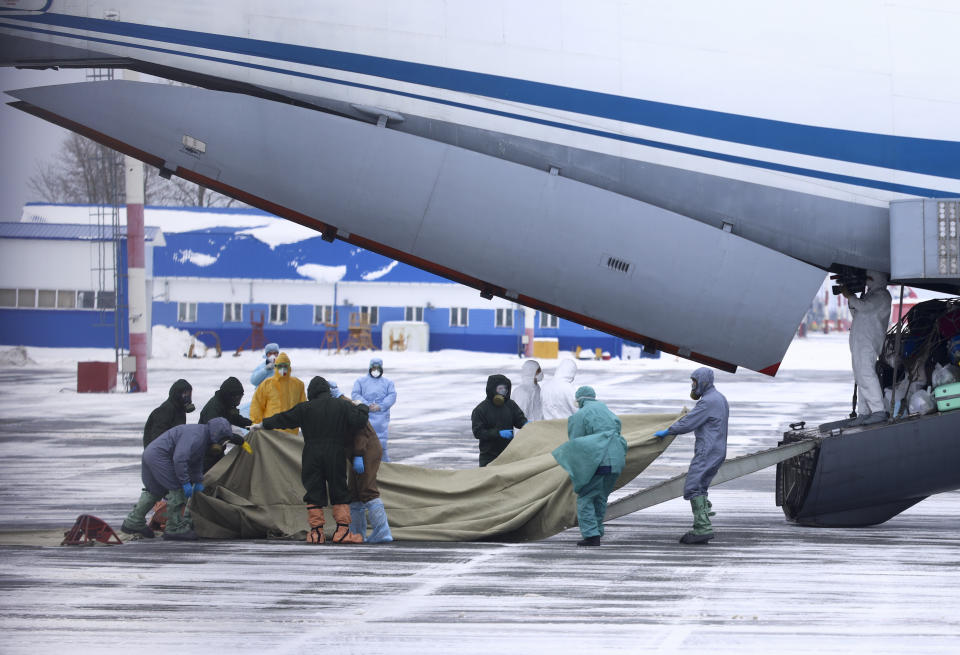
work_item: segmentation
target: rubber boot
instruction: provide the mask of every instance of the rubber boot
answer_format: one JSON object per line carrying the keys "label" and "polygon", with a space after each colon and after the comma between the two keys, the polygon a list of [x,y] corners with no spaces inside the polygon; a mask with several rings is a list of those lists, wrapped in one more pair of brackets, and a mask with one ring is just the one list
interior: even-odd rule
{"label": "rubber boot", "polygon": [[712,503],[711,503],[708,498],[706,502],[707,508],[707,516],[712,517],[716,515],[716,512],[712,510]]}
{"label": "rubber boot", "polygon": [[186,541],[195,541],[199,538],[194,531],[191,517],[189,511],[185,508],[187,501],[185,493],[180,489],[168,491],[167,500],[167,519],[166,528],[163,535],[163,540]]}
{"label": "rubber boot", "polygon": [[381,498],[376,498],[364,504],[369,513],[372,531],[367,541],[369,543],[385,543],[392,542],[393,540],[389,525],[386,511]]}
{"label": "rubber boot", "polygon": [[707,503],[708,503],[707,496],[696,496],[690,499],[692,509],[694,517],[693,529],[685,534],[680,538],[680,543],[687,544],[706,544],[714,535],[708,514],[709,510]]}
{"label": "rubber boot", "polygon": [[308,504],[307,508],[309,529],[307,533],[306,542],[312,544],[322,544],[326,541],[323,529],[325,521],[323,507]]}
{"label": "rubber boot", "polygon": [[366,507],[364,503],[358,501],[350,502],[350,531],[360,535],[366,537],[367,533],[367,522]]}
{"label": "rubber boot", "polygon": [[152,538],[156,535],[146,522],[146,514],[154,505],[159,498],[143,488],[140,497],[132,510],[125,518],[120,528],[122,532],[130,534],[138,534],[147,538]]}
{"label": "rubber boot", "polygon": [[354,544],[363,542],[363,536],[350,531],[350,509],[349,504],[343,504],[332,505],[332,513],[337,525],[336,529],[331,539],[332,543]]}
{"label": "rubber boot", "polygon": [[601,535],[595,535],[593,536],[587,537],[577,542],[577,546],[584,547],[597,547],[601,545]]}

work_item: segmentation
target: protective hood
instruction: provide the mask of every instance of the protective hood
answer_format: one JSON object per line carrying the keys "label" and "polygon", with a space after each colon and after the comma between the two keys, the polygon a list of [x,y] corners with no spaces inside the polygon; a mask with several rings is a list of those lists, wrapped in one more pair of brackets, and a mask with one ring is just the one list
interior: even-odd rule
{"label": "protective hood", "polygon": [[868,278],[867,283],[867,289],[870,290],[883,289],[889,284],[889,278],[888,274],[878,271],[868,270],[867,273]]}
{"label": "protective hood", "polygon": [[593,388],[589,386],[580,386],[575,393],[575,399],[579,406],[582,408],[586,401],[592,400],[596,400],[596,394]]}
{"label": "protective hood", "polygon": [[336,382],[327,380],[329,386],[329,390],[330,394],[333,398],[337,398],[343,395],[338,386]]}
{"label": "protective hood", "polygon": [[230,376],[224,381],[219,390],[225,397],[229,398],[235,396],[243,396],[244,390],[242,383],[235,377]]}
{"label": "protective hood", "polygon": [[264,354],[265,358],[270,352],[275,352],[279,353],[280,351],[279,347],[277,343],[267,343],[264,349]]}
{"label": "protective hood", "polygon": [[372,358],[369,363],[368,369],[377,366],[375,367],[383,368],[383,360],[379,358]]}
{"label": "protective hood", "polygon": [[696,383],[696,393],[701,397],[714,386],[714,374],[713,370],[705,367],[702,367],[695,370],[690,376]]}
{"label": "protective hood", "polygon": [[540,365],[536,360],[528,359],[522,364],[520,375],[520,383],[529,385],[534,383],[537,371],[540,369]]}
{"label": "protective hood", "polygon": [[501,374],[495,374],[488,377],[488,380],[486,386],[486,398],[492,402],[494,395],[496,395],[496,388],[500,385],[506,385],[507,389],[506,399],[509,399],[512,386],[511,381],[505,376]]}
{"label": "protective hood", "polygon": [[562,379],[568,383],[572,383],[575,377],[577,370],[576,363],[571,359],[564,359],[559,364],[556,370],[554,377],[558,379]]}
{"label": "protective hood", "polygon": [[210,444],[218,444],[226,440],[233,440],[234,434],[228,420],[221,417],[215,417],[206,424],[206,432]]}
{"label": "protective hood", "polygon": [[182,394],[187,391],[192,391],[192,386],[184,379],[177,379],[172,385],[169,391],[168,398],[170,400],[177,406],[182,408],[183,406],[181,399]]}
{"label": "protective hood", "polygon": [[[292,366],[289,358],[286,353],[281,352],[277,357],[274,364],[275,368],[274,377],[285,377],[289,378],[292,374]],[[290,366],[290,374],[287,376],[281,376],[278,369],[283,364]]]}
{"label": "protective hood", "polygon": [[320,396],[321,394],[330,392],[330,385],[326,379],[320,376],[314,376],[311,380],[308,386],[307,396],[308,400],[313,400]]}

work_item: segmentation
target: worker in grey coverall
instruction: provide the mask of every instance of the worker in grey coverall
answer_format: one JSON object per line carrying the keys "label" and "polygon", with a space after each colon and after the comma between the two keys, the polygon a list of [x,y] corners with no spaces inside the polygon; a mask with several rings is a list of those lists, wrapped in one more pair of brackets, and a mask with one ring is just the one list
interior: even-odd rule
{"label": "worker in grey coverall", "polygon": [[123,522],[122,531],[152,537],[153,533],[145,521],[146,514],[165,494],[168,498],[167,521],[163,539],[168,540],[196,541],[198,537],[194,531],[190,513],[183,511],[189,497],[203,490],[202,480],[204,455],[210,446],[228,442],[242,444],[243,439],[235,434],[226,418],[215,417],[205,424],[178,425],[166,431],[150,443],[143,453],[141,467],[141,476],[144,487],[139,500]]}
{"label": "worker in grey coverall", "polygon": [[727,400],[714,386],[714,374],[710,368],[698,368],[691,375],[692,385],[690,397],[698,401],[693,409],[667,428],[654,434],[660,438],[695,431],[695,450],[686,477],[683,497],[690,501],[694,517],[693,528],[681,537],[680,542],[686,544],[696,544],[707,543],[714,535],[709,516],[713,515],[707,494],[709,485],[725,458],[726,454],[729,408]]}

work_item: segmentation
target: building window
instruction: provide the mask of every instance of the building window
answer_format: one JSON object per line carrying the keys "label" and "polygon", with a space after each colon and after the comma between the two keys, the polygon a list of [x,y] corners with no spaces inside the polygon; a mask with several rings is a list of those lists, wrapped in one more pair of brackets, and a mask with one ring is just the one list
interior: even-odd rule
{"label": "building window", "polygon": [[57,307],[60,308],[71,309],[76,307],[77,302],[77,292],[73,290],[57,290]]}
{"label": "building window", "polygon": [[540,312],[540,317],[539,328],[558,328],[558,317],[554,315],[543,312]]}
{"label": "building window", "polygon": [[224,316],[223,321],[224,323],[233,322],[242,322],[242,303],[224,303]]}
{"label": "building window", "polygon": [[192,323],[197,321],[197,303],[183,302],[178,302],[178,322]]}
{"label": "building window", "polygon": [[36,289],[17,289],[17,307],[22,308],[32,308],[36,306]]}
{"label": "building window", "polygon": [[450,308],[450,327],[468,327],[468,308],[464,307],[459,308]]}
{"label": "building window", "polygon": [[332,305],[314,305],[314,324],[332,325],[334,322],[334,309]]}
{"label": "building window", "polygon": [[99,291],[97,294],[97,307],[100,309],[114,309],[116,306],[116,294],[112,291]]}
{"label": "building window", "polygon": [[77,307],[84,309],[95,309],[95,293],[92,291],[77,291]]}
{"label": "building window", "polygon": [[0,289],[0,307],[16,307],[16,289]]}
{"label": "building window", "polygon": [[56,290],[38,290],[37,306],[41,308],[56,308]]}
{"label": "building window", "polygon": [[496,311],[496,317],[495,326],[499,328],[513,328],[513,316],[514,312],[513,309],[498,308]]}
{"label": "building window", "polygon": [[360,306],[358,309],[362,322],[366,322],[370,325],[378,325],[378,306]]}
{"label": "building window", "polygon": [[422,322],[424,319],[424,307],[405,307],[405,321],[413,321]]}
{"label": "building window", "polygon": [[285,324],[287,321],[287,304],[270,304],[270,315],[269,322],[273,324]]}

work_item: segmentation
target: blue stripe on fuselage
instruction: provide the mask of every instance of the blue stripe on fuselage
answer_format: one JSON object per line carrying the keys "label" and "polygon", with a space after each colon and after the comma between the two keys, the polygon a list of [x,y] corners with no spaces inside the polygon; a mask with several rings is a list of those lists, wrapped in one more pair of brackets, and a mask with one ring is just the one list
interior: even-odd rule
{"label": "blue stripe on fuselage", "polygon": [[[170,28],[54,14],[23,16],[19,20],[84,30],[339,70],[582,114],[754,146],[960,180],[960,142],[911,138],[810,126],[648,101],[524,80],[371,56],[253,39]],[[262,65],[168,49],[37,29],[31,30],[197,58],[392,93],[566,129],[716,159],[916,195],[929,195],[943,192],[811,170],[630,137],[597,130],[413,94]]]}

